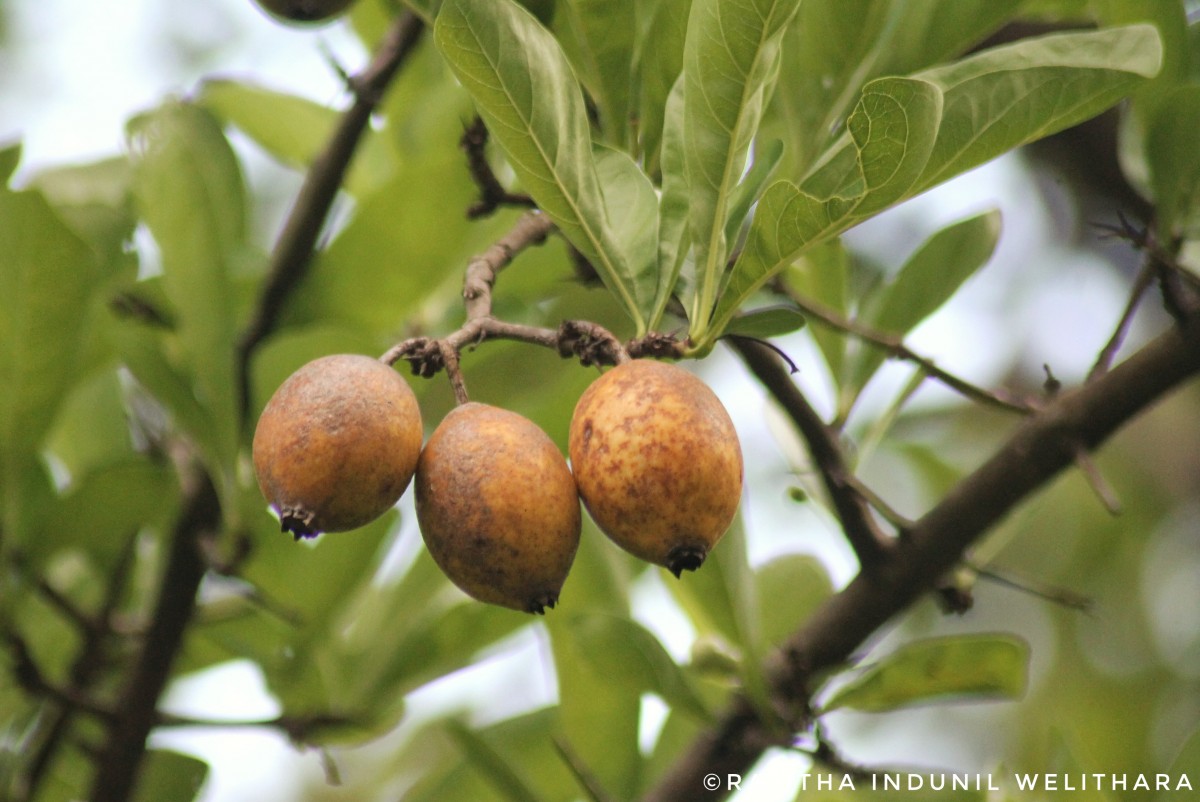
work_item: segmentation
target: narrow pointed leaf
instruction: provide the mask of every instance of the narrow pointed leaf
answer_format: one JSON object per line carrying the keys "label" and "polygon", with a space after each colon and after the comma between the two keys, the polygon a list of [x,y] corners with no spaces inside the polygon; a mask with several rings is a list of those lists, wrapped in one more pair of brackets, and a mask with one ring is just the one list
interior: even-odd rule
{"label": "narrow pointed leaf", "polygon": [[661,148],[661,160],[663,175],[659,206],[658,281],[653,312],[650,318],[650,328],[657,328],[672,294],[678,291],[686,308],[690,308],[689,293],[694,289],[690,284],[677,288],[683,265],[690,249],[691,239],[688,224],[689,202],[689,189],[684,175],[683,134],[684,118],[683,113],[684,85],[681,77],[666,100]]}
{"label": "narrow pointed leaf", "polygon": [[[860,318],[861,322],[876,330],[898,335],[907,333],[951,298],[961,285],[981,268],[992,257],[1000,232],[1000,212],[990,211],[952,224],[934,234],[911,256],[890,284],[884,286],[868,301],[867,308]],[[862,353],[846,384],[860,389],[886,359],[886,353],[880,349],[866,348]]]}
{"label": "narrow pointed leaf", "polygon": [[0,319],[0,431],[0,455],[7,457],[33,453],[51,424],[64,395],[76,379],[76,358],[84,333],[85,312],[101,274],[92,252],[73,232],[39,192],[13,192],[0,188],[0,297],[6,298],[6,308]]}
{"label": "narrow pointed leaf", "polygon": [[648,298],[652,296],[657,282],[658,210],[659,199],[650,180],[626,153],[598,145],[595,151],[597,171],[602,187],[606,212],[614,235],[614,241],[621,253],[639,297]]}
{"label": "narrow pointed leaf", "polygon": [[660,156],[667,101],[681,72],[686,35],[692,0],[645,0],[634,4],[645,18],[639,20],[639,36],[635,46],[633,66],[634,84],[638,89],[635,99],[637,116],[637,152],[641,154],[645,169],[653,176],[661,171],[665,179],[667,172],[661,165]]}
{"label": "narrow pointed leaf", "polygon": [[692,335],[699,336],[705,332],[723,275],[729,247],[725,237],[725,225],[734,190],[745,169],[749,148],[773,88],[783,33],[799,7],[799,0],[694,0],[684,52],[684,155],[691,200],[690,229],[696,248],[696,297],[691,311]]}
{"label": "narrow pointed leaf", "polygon": [[907,644],[867,669],[856,679],[838,689],[823,706],[825,713],[842,707],[867,712],[883,712],[917,704],[954,699],[995,700],[1015,700],[1023,695],[1027,686],[1030,652],[1028,644],[1022,639],[1005,635],[965,635],[926,639]]}
{"label": "narrow pointed leaf", "polygon": [[504,798],[512,802],[537,802],[541,797],[535,792],[527,781],[518,774],[513,765],[492,748],[483,738],[473,732],[461,722],[450,721],[445,724],[448,733],[458,745],[468,763],[473,766],[485,776],[492,787]]}
{"label": "narrow pointed leaf", "polygon": [[559,0],[553,16],[553,28],[579,79],[594,100],[605,142],[626,149],[629,145],[631,100],[631,68],[637,28],[635,3],[606,0]]}
{"label": "narrow pointed leaf", "polygon": [[1188,84],[1167,95],[1154,117],[1147,135],[1147,155],[1150,163],[1151,179],[1160,227],[1165,237],[1170,238],[1181,233],[1194,237],[1200,232],[1200,154],[1196,146],[1195,132],[1200,129],[1200,85]]}
{"label": "narrow pointed leaf", "polygon": [[645,328],[644,310],[653,304],[653,288],[641,295],[607,220],[604,197],[593,156],[590,131],[583,95],[566,58],[554,37],[527,11],[509,0],[446,0],[435,25],[435,40],[459,81],[467,89],[526,190],[557,225],[560,231],[595,267],[599,275],[641,331]]}
{"label": "narrow pointed leaf", "polygon": [[725,334],[764,339],[785,335],[798,330],[804,326],[806,321],[802,311],[794,305],[780,304],[753,310],[733,318],[725,330]]}
{"label": "narrow pointed leaf", "polygon": [[595,656],[590,644],[583,640],[573,626],[574,620],[561,617],[556,609],[554,616],[547,616],[546,625],[550,633],[559,697],[559,710],[563,734],[585,765],[589,766],[600,784],[619,799],[633,799],[639,786],[643,760],[638,746],[643,680],[626,674],[618,677],[610,676],[593,663]]}

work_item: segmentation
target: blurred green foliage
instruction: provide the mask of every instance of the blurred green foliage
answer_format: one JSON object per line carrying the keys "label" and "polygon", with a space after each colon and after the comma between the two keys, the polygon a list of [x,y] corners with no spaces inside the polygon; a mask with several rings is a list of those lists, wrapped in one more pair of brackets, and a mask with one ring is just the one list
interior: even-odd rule
{"label": "blurred green foliage", "polygon": [[[129,121],[127,152],[98,162],[44,170],[13,185],[21,148],[0,151],[0,636],[0,798],[22,799],[36,754],[58,744],[34,800],[82,799],[92,775],[85,743],[102,735],[89,716],[70,718],[77,739],[53,734],[62,699],[30,691],[25,651],[46,683],[104,703],[115,695],[150,610],[183,491],[169,452],[180,438],[198,450],[219,492],[224,518],[215,554],[249,548],[231,576],[210,576],[173,672],[178,678],[234,659],[254,662],[288,722],[318,721],[298,738],[353,766],[340,789],[312,787],[306,799],[578,800],[593,783],[615,799],[632,799],[650,787],[737,690],[766,706],[763,667],[776,647],[836,588],[829,569],[798,532],[793,549],[757,564],[748,558],[761,521],[739,520],[701,571],[678,582],[618,551],[589,524],[560,606],[543,620],[470,601],[447,582],[421,547],[406,506],[359,531],[298,545],[279,533],[255,486],[247,457],[253,421],[275,386],[305,361],[335,351],[379,354],[410,333],[444,334],[459,326],[462,267],[513,225],[512,209],[472,222],[463,213],[477,195],[457,141],[476,109],[496,128],[488,153],[504,181],[535,196],[565,235],[522,254],[496,285],[496,316],[540,326],[586,317],[630,337],[654,321],[694,334],[701,354],[726,330],[776,337],[804,322],[794,307],[771,307],[762,288],[769,280],[890,335],[906,336],[991,258],[1002,224],[991,211],[939,230],[889,279],[838,240],[843,230],[962,171],[1128,99],[1127,153],[1170,236],[1197,236],[1197,38],[1173,3],[782,0],[408,3],[436,26],[390,88],[343,184],[344,207],[272,335],[251,355],[249,416],[238,413],[237,343],[263,288],[270,245],[253,226],[265,189],[246,182],[245,147],[303,173],[320,154],[339,112],[245,79],[212,78],[187,100],[169,100]],[[956,622],[922,601],[869,654],[870,668],[831,680],[822,730],[848,752],[886,765],[900,739],[935,763],[960,724],[986,764],[1035,772],[1200,773],[1195,720],[1200,713],[1200,548],[1196,537],[1200,403],[1193,387],[1120,435],[1098,462],[1124,504],[1121,517],[1108,517],[1078,474],[1062,477],[977,546],[963,581],[977,593],[976,611]],[[902,396],[886,419],[856,420],[847,438],[869,431],[876,445],[862,478],[890,489],[894,507],[924,511],[985,455],[1013,422],[969,405],[910,412]],[[563,447],[572,407],[594,372],[522,343],[487,343],[462,355],[473,397],[526,414]],[[510,653],[532,631],[541,651],[522,678],[491,692],[550,700],[504,717],[465,705],[414,724],[406,720],[408,695]],[[839,422],[847,422],[885,354],[813,324],[804,329],[824,358]],[[208,769],[197,759],[158,749],[149,755],[139,799],[189,799]],[[1105,27],[968,56],[972,48],[1015,18],[1058,21],[1083,17]],[[95,670],[83,670],[89,619],[109,603],[134,634],[112,633]],[[362,0],[350,22],[370,47],[398,4]],[[412,379],[430,428],[454,402],[445,381]],[[943,723],[895,709],[947,701],[990,701]],[[808,506],[823,496],[800,464],[780,480]],[[577,280],[568,245],[592,260],[605,286]],[[1092,614],[1072,609],[1058,589],[1095,600]],[[108,603],[105,592],[131,559],[128,585]],[[657,730],[646,715],[648,696],[667,708]]]}

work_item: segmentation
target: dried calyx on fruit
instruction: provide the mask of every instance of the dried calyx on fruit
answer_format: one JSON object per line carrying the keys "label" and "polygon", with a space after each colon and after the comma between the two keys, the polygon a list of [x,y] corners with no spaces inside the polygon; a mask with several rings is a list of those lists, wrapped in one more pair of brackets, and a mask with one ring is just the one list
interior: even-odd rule
{"label": "dried calyx on fruit", "polygon": [[515,413],[484,404],[468,402],[451,411],[434,432],[421,454],[416,473],[416,510],[421,534],[436,563],[459,588],[478,600],[539,615],[555,605],[577,549],[582,524],[577,488],[564,458],[549,437],[531,421]]}
{"label": "dried calyx on fruit", "polygon": [[729,415],[710,388],[688,371],[667,363],[637,360],[612,368],[583,393],[573,414],[569,437],[569,456],[579,492],[596,525],[614,542],[637,557],[670,569],[676,576],[699,567],[730,524],[740,502],[743,462],[739,441]]}
{"label": "dried calyx on fruit", "polygon": [[327,21],[342,14],[355,0],[255,0],[255,2],[272,16],[278,19],[289,22],[310,23]]}
{"label": "dried calyx on fruit", "polygon": [[424,433],[417,401],[406,381],[388,365],[366,356],[345,354],[322,357],[301,367],[280,386],[262,412],[253,439],[253,460],[260,489],[279,515],[282,527],[299,538],[360,527],[379,517],[395,504],[413,477]]}

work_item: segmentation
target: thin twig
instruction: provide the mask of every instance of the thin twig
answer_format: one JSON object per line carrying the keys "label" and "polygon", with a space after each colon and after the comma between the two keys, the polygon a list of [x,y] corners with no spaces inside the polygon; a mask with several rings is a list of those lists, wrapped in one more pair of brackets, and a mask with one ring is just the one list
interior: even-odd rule
{"label": "thin twig", "polygon": [[1110,514],[1115,516],[1120,514],[1122,510],[1122,504],[1115,491],[1102,474],[1089,453],[1084,447],[1080,446],[1075,451],[1075,464],[1101,503]]}
{"label": "thin twig", "polygon": [[1095,363],[1087,375],[1086,381],[1091,381],[1109,370],[1116,355],[1125,339],[1140,301],[1154,280],[1155,270],[1152,261],[1148,261],[1141,267],[1122,315],[1111,337],[1099,354]]}
{"label": "thin twig", "polygon": [[486,156],[486,147],[489,137],[489,132],[482,118],[477,116],[465,130],[459,144],[467,155],[470,174],[480,192],[480,198],[467,209],[467,219],[476,219],[487,216],[502,206],[514,206],[533,207],[535,203],[531,197],[525,194],[509,192],[497,178]]}
{"label": "thin twig", "polygon": [[[556,329],[507,322],[492,316],[493,290],[498,276],[523,250],[543,243],[555,226],[545,214],[533,211],[521,216],[509,231],[486,250],[469,261],[465,272],[463,295],[466,320],[460,328],[440,338],[415,337],[396,344],[379,358],[386,364],[393,365],[402,358],[409,362],[415,375],[430,377],[451,364],[463,350],[493,339],[513,340],[552,349],[564,357],[578,357],[583,364],[619,364],[630,359],[628,350],[613,334],[603,327],[589,321],[565,321]],[[664,354],[668,349],[667,342],[677,348],[677,341],[658,334],[646,336],[638,346]],[[461,395],[456,384],[456,399]]]}
{"label": "thin twig", "polygon": [[267,719],[235,720],[208,719],[160,713],[155,726],[174,728],[276,729],[286,734],[293,743],[304,744],[310,741],[314,733],[329,729],[355,726],[357,722],[353,718],[336,714],[313,714],[294,716],[284,715]]}
{"label": "thin twig", "polygon": [[100,706],[69,688],[62,688],[47,679],[36,662],[24,638],[14,631],[7,631],[3,636],[13,661],[13,672],[18,685],[30,695],[47,699],[63,707],[87,713],[106,721],[112,721],[114,717],[113,711]]}
{"label": "thin twig", "polygon": [[[83,641],[71,668],[68,694],[73,699],[85,699],[107,664],[105,649],[108,636],[114,631],[113,620],[133,571],[138,535],[136,531],[128,535],[113,567],[99,612],[94,617],[84,616],[88,625],[83,630]],[[44,733],[29,762],[23,789],[25,799],[35,799],[62,741],[68,734],[71,724],[82,708],[71,704],[60,704],[55,714],[49,716],[43,729]]]}
{"label": "thin twig", "polygon": [[893,542],[876,524],[867,501],[854,484],[836,433],[822,420],[793,381],[787,369],[774,352],[756,341],[740,338],[728,338],[728,342],[789,416],[804,439],[845,533],[864,570],[875,567],[888,553]]}
{"label": "thin twig", "polygon": [[613,798],[604,788],[595,774],[572,747],[566,739],[560,736],[554,736],[553,741],[555,749],[591,802],[615,802]]}
{"label": "thin twig", "polygon": [[1174,250],[1164,247],[1150,225],[1136,226],[1122,213],[1118,213],[1118,225],[1098,224],[1094,226],[1104,232],[1103,236],[1114,237],[1127,240],[1134,248],[1145,253],[1149,259],[1148,264],[1159,283],[1164,307],[1180,326],[1186,325],[1188,319],[1200,311],[1200,278],[1187,270],[1180,264]]}
{"label": "thin twig", "polygon": [[963,563],[979,577],[1068,609],[1090,614],[1094,606],[1094,600],[1072,590],[1044,585],[1025,578],[1019,578],[995,568],[979,566],[968,560]]}
{"label": "thin twig", "polygon": [[530,247],[542,244],[555,226],[549,217],[539,212],[528,212],[519,218],[512,228],[484,252],[469,261],[464,279],[463,297],[467,320],[490,316],[492,308],[492,291],[498,274],[511,263],[515,256]]}
{"label": "thin twig", "polygon": [[249,360],[254,350],[274,329],[287,301],[309,270],[318,240],[353,156],[387,87],[418,42],[424,25],[412,11],[404,10],[387,33],[372,61],[361,74],[351,80],[354,97],[352,105],[345,111],[324,151],[317,156],[308,172],[274,249],[258,306],[239,343],[241,396],[243,415],[250,407]]}
{"label": "thin twig", "polygon": [[783,293],[807,315],[831,328],[853,336],[887,351],[892,357],[916,364],[929,376],[966,398],[980,403],[1023,415],[1031,414],[1037,408],[1027,401],[1002,390],[990,391],[973,384],[937,366],[935,362],[911,350],[900,337],[876,330],[857,321],[848,319],[828,307],[798,293],[785,286],[777,284],[776,291]]}
{"label": "thin twig", "polygon": [[196,608],[196,598],[206,567],[198,541],[219,530],[222,517],[220,502],[212,479],[193,457],[181,455],[177,460],[183,494],[182,510],[169,539],[165,570],[158,585],[160,590],[146,635],[115,706],[115,717],[99,759],[89,798],[93,802],[125,802],[132,794],[145,751],[147,737],[157,720],[157,703],[170,677],[171,669]]}

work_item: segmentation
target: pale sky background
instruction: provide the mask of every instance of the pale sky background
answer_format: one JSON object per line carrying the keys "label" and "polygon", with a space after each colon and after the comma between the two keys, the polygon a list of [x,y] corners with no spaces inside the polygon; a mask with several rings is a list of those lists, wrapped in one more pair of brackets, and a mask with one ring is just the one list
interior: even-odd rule
{"label": "pale sky background", "polygon": [[[272,22],[247,0],[0,0],[8,18],[8,37],[0,56],[0,143],[24,139],[23,176],[40,166],[105,157],[121,149],[124,119],[170,94],[190,92],[204,75],[237,75],[333,104],[343,96],[339,79],[328,64],[328,52],[353,72],[366,58],[354,37],[339,24],[319,29],[288,29]],[[996,257],[949,306],[914,333],[909,345],[985,387],[1001,382],[1005,350],[1026,352],[1036,366],[1048,361],[1064,382],[1080,378],[1115,322],[1125,299],[1126,283],[1089,256],[1063,247],[1032,179],[1018,158],[1006,157],[887,214],[848,236],[852,245],[894,268],[929,234],[944,224],[993,207],[1003,210],[1004,230]],[[718,354],[702,367],[731,412],[748,455],[746,484],[756,487],[753,503],[745,505],[755,564],[795,546],[797,529],[807,531],[803,550],[819,554],[838,581],[849,578],[853,563],[841,539],[813,513],[799,515],[785,493],[791,482],[760,387],[739,377],[729,356]],[[157,734],[155,743],[193,752],[212,761],[213,771],[202,798],[206,802],[246,802],[289,798],[288,786],[297,773],[320,778],[319,760],[311,753],[300,755],[272,732],[220,731]],[[278,712],[251,665],[239,662],[187,680],[171,693],[167,705],[176,712],[237,719],[268,717]],[[429,712],[466,698],[495,706],[490,690],[545,665],[543,639],[526,632],[513,653],[415,695],[403,731]],[[742,802],[791,802],[803,759],[787,755],[770,761],[743,784]],[[987,758],[982,746],[950,728],[920,739],[920,755],[939,753],[946,765],[970,765]],[[672,653],[686,654],[689,642],[676,636],[678,620],[660,603],[664,592],[650,579],[641,587],[643,622],[662,633]],[[825,383],[815,355],[802,334],[779,342],[801,365],[800,381],[821,405]],[[879,405],[908,377],[904,369],[891,366],[866,404]],[[1042,277],[1035,297],[1021,272],[1053,263],[1054,275]],[[927,384],[914,403],[944,404],[948,393]],[[647,730],[652,730],[660,709],[647,704]],[[258,154],[250,153],[254,169],[273,170]],[[1032,605],[1029,627],[1036,632],[1039,607]]]}

